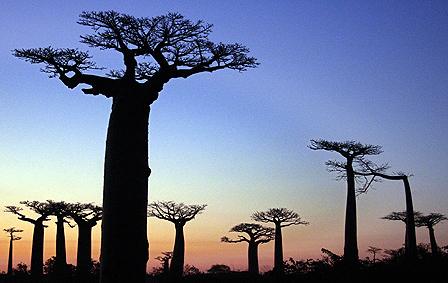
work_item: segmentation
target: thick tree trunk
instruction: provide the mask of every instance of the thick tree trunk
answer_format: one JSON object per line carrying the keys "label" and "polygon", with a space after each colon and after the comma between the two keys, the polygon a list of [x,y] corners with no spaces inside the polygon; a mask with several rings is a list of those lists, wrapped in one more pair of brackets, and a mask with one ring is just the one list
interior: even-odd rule
{"label": "thick tree trunk", "polygon": [[417,254],[417,247],[416,240],[415,223],[413,205],[412,197],[411,192],[410,186],[407,176],[403,176],[403,181],[405,189],[406,209],[406,231],[405,248],[406,258],[412,261],[416,260]]}
{"label": "thick tree trunk", "polygon": [[248,272],[252,274],[259,274],[258,255],[258,244],[254,242],[249,242],[248,251]]}
{"label": "thick tree trunk", "polygon": [[281,224],[279,223],[275,223],[275,246],[274,251],[275,249],[274,256],[274,272],[278,274],[283,274],[283,256],[282,237]]}
{"label": "thick tree trunk", "polygon": [[436,241],[434,230],[435,229],[431,226],[428,227],[430,240],[431,250],[432,256],[436,257],[437,255],[438,257],[438,247]]}
{"label": "thick tree trunk", "polygon": [[345,263],[349,266],[354,266],[358,263],[359,257],[358,257],[357,234],[357,219],[356,202],[355,179],[354,172],[352,166],[352,160],[348,159],[347,162],[347,198],[346,205],[345,228],[344,257]]}
{"label": "thick tree trunk", "polygon": [[183,225],[175,225],[176,232],[175,236],[175,240],[172,259],[171,258],[170,271],[171,275],[176,278],[180,278],[181,277],[183,273],[184,263],[185,243],[184,238]]}
{"label": "thick tree trunk", "polygon": [[33,282],[40,282],[43,274],[43,264],[44,242],[44,226],[42,222],[36,222],[34,225],[32,245],[31,264],[31,276]]}
{"label": "thick tree trunk", "polygon": [[84,277],[88,275],[90,270],[92,266],[91,255],[91,235],[92,227],[87,224],[78,224],[78,235],[77,258],[77,272],[79,277]]}
{"label": "thick tree trunk", "polygon": [[101,241],[101,283],[127,282],[138,283],[145,283],[146,267],[148,256],[147,223],[148,179],[150,172],[148,165],[148,122],[150,109],[149,104],[142,96],[129,94],[114,97],[108,128],[106,146],[104,174],[102,232]]}
{"label": "thick tree trunk", "polygon": [[62,216],[58,216],[57,219],[56,243],[56,250],[55,267],[55,271],[56,275],[58,278],[62,278],[66,276],[67,271],[66,250],[65,238],[64,223],[64,219]]}
{"label": "thick tree trunk", "polygon": [[13,271],[13,241],[12,236],[9,243],[9,253],[8,260],[7,275],[12,275]]}

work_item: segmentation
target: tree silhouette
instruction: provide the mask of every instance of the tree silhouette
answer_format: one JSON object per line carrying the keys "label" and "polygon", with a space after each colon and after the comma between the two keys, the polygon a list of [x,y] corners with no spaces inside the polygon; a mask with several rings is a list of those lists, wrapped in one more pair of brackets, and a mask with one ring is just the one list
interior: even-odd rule
{"label": "tree silhouette", "polygon": [[19,229],[14,228],[16,227],[13,227],[9,228],[3,230],[7,233],[8,233],[9,239],[10,237],[9,246],[8,266],[7,269],[7,275],[12,275],[13,271],[13,242],[21,239],[21,237],[16,236],[13,234],[23,232],[23,230]]}
{"label": "tree silhouette", "polygon": [[48,217],[51,213],[48,207],[47,203],[36,201],[23,201],[19,203],[21,203],[32,211],[40,216],[34,219],[25,216],[22,212],[23,208],[16,206],[7,206],[5,211],[17,215],[19,220],[23,221],[28,222],[34,225],[33,234],[32,246],[31,259],[31,275],[34,282],[39,281],[43,274],[43,264],[44,242],[44,227],[45,229],[44,221],[49,221]]}
{"label": "tree silhouette", "polygon": [[367,252],[371,253],[373,256],[373,263],[377,262],[376,261],[376,254],[382,251],[382,249],[377,247],[372,246],[368,246],[370,247],[367,250]]}
{"label": "tree silhouette", "polygon": [[363,159],[362,164],[362,173],[358,173],[366,175],[373,176],[373,178],[378,177],[389,180],[395,180],[402,181],[404,186],[405,193],[406,207],[405,222],[406,226],[405,235],[405,254],[407,259],[412,262],[416,260],[417,256],[417,245],[415,227],[415,218],[416,216],[414,212],[412,196],[410,184],[408,179],[410,175],[400,172],[393,175],[389,175],[382,172],[389,167],[386,165],[378,166],[372,162]]}
{"label": "tree silhouette", "polygon": [[173,252],[162,252],[162,256],[159,256],[155,257],[155,259],[161,262],[161,272],[164,274],[168,274],[169,272],[169,267],[171,258],[172,260]]}
{"label": "tree silhouette", "polygon": [[64,223],[68,223],[70,227],[74,227],[66,220],[67,216],[68,216],[69,204],[63,201],[56,202],[52,200],[47,200],[48,207],[51,212],[51,215],[56,216],[57,219],[56,224],[56,254],[54,263],[54,267],[55,275],[59,280],[63,281],[68,274],[68,269],[66,251],[65,232]]}
{"label": "tree silhouette", "polygon": [[92,268],[92,260],[91,256],[92,244],[91,236],[92,232],[92,228],[97,225],[97,222],[102,219],[102,208],[91,203],[84,204],[80,203],[73,204],[68,204],[67,215],[75,221],[78,227],[77,271],[78,275],[82,277],[87,276],[89,272]]}
{"label": "tree silhouette", "polygon": [[431,248],[431,252],[433,256],[438,256],[439,254],[439,248],[438,248],[435,236],[434,230],[434,226],[441,222],[441,221],[448,220],[448,219],[445,215],[438,213],[431,213],[427,215],[422,215],[416,216],[416,226],[419,227],[427,227],[429,232],[430,242]]}
{"label": "tree silhouette", "polygon": [[287,227],[293,225],[308,225],[310,222],[303,221],[299,215],[295,212],[291,210],[284,208],[272,208],[268,210],[261,212],[256,212],[252,215],[252,219],[259,222],[268,223],[274,223],[275,227],[275,234],[274,271],[279,274],[283,274],[283,256],[282,233],[282,228]]}
{"label": "tree silhouette", "polygon": [[231,239],[227,237],[222,237],[221,240],[222,242],[231,243],[248,242],[248,269],[249,273],[254,274],[259,274],[258,255],[258,245],[266,243],[274,239],[275,231],[274,229],[269,227],[265,227],[259,224],[247,223],[241,223],[229,229],[229,232],[245,233],[248,237],[244,235],[239,234],[237,239]]}
{"label": "tree silhouette", "polygon": [[[402,211],[400,212],[392,212],[389,214],[381,218],[382,219],[396,221],[401,221],[406,224],[405,237],[405,254],[406,258],[411,259],[411,260],[416,259],[417,253],[417,247],[415,244],[415,251],[413,252],[408,250],[412,250],[414,246],[412,243],[410,245],[409,241],[415,242],[415,229],[414,232],[414,240],[411,240],[413,239],[409,237],[408,223],[407,218],[408,220],[408,212],[406,211]],[[417,211],[413,211],[412,216],[412,218],[421,216],[421,213]]]}
{"label": "tree silhouette", "polygon": [[330,160],[326,162],[329,171],[338,173],[338,179],[346,179],[347,185],[347,197],[346,204],[345,227],[344,254],[344,262],[349,266],[353,266],[357,265],[359,258],[357,240],[357,224],[356,195],[357,191],[355,185],[356,181],[360,186],[357,192],[366,192],[368,188],[371,184],[374,178],[368,180],[366,176],[359,175],[355,174],[355,167],[361,166],[365,160],[365,156],[370,155],[377,155],[382,153],[381,146],[360,143],[355,141],[336,142],[320,139],[318,140],[311,140],[310,149],[315,150],[322,150],[336,152],[345,158],[345,161]]}
{"label": "tree silhouette", "polygon": [[[94,64],[89,53],[77,49],[67,48],[58,49],[51,47],[14,50],[14,56],[34,64],[44,64],[42,71],[48,73],[52,77],[58,77],[61,82],[71,89],[81,85],[90,86],[81,90],[86,94],[102,95],[113,100],[107,135],[104,174],[102,235],[101,240],[101,282],[128,282],[145,283],[146,265],[148,258],[147,226],[148,180],[151,171],[148,165],[148,124],[150,105],[157,99],[165,84],[173,78],[187,78],[195,74],[226,69],[244,71],[257,66],[256,59],[248,56],[249,50],[241,44],[212,43],[208,38],[213,26],[201,21],[193,22],[176,13],[172,13],[152,18],[138,18],[113,11],[102,12],[82,12],[78,24],[91,28],[93,33],[81,36],[81,42],[91,47],[118,52],[123,57],[124,70],[112,70],[105,76],[87,73],[88,71],[101,69]],[[129,230],[133,230],[133,241],[129,241]]]}
{"label": "tree silhouette", "polygon": [[170,267],[170,273],[173,277],[178,278],[182,276],[184,267],[185,244],[183,226],[189,221],[195,218],[196,215],[202,213],[207,205],[186,205],[182,203],[177,204],[171,201],[157,201],[159,202],[154,202],[148,205],[148,216],[172,222],[175,226],[175,232],[176,230],[173,252]]}

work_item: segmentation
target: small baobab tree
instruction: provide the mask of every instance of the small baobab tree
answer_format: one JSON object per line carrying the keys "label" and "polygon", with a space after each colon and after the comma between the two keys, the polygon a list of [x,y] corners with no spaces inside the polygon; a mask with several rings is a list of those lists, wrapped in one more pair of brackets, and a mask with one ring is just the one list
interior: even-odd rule
{"label": "small baobab tree", "polygon": [[13,271],[13,242],[21,239],[21,237],[16,236],[15,233],[20,233],[24,231],[20,229],[16,229],[15,227],[11,227],[3,230],[7,233],[9,238],[10,238],[9,243],[9,253],[8,260],[7,275],[12,275]]}
{"label": "small baobab tree", "polygon": [[376,254],[377,254],[382,251],[382,249],[377,247],[372,246],[369,246],[368,250],[367,248],[367,252],[372,254],[373,258],[372,261],[375,265],[376,259]]}
{"label": "small baobab tree", "polygon": [[[227,237],[222,237],[221,240],[223,242],[229,243],[233,243],[248,242],[248,269],[249,273],[254,274],[259,274],[258,253],[258,245],[266,243],[274,239],[275,234],[275,230],[269,227],[265,227],[259,224],[247,223],[241,223],[229,229],[229,232],[233,232],[240,233],[237,237],[237,239],[231,239]],[[243,236],[241,233],[244,233]]]}
{"label": "small baobab tree", "polygon": [[275,231],[274,264],[274,272],[281,274],[283,273],[283,255],[282,232],[282,228],[287,227],[293,225],[308,225],[309,222],[302,220],[300,216],[295,212],[291,210],[284,208],[272,208],[268,210],[260,212],[256,212],[250,217],[256,221],[266,223],[273,223],[275,226]]}
{"label": "small baobab tree", "polygon": [[194,219],[196,215],[202,213],[206,206],[205,204],[201,205],[188,205],[181,203],[177,203],[170,201],[157,201],[159,202],[154,202],[148,205],[148,216],[172,222],[175,227],[175,239],[172,257],[170,267],[170,273],[173,277],[177,278],[182,276],[184,267],[185,247],[184,231],[183,229],[186,223]]}
{"label": "small baobab tree", "polygon": [[356,197],[357,193],[356,182],[359,185],[358,192],[366,192],[368,188],[371,184],[374,178],[369,179],[365,176],[355,174],[357,167],[361,167],[365,160],[365,156],[382,154],[381,146],[376,145],[364,144],[354,141],[337,142],[320,139],[318,140],[311,140],[310,149],[315,150],[320,150],[336,152],[346,159],[344,161],[330,160],[326,162],[329,172],[336,172],[339,180],[345,179],[347,183],[347,189],[346,210],[345,219],[344,252],[344,261],[347,266],[353,266],[357,265],[359,260],[357,238],[357,220]]}
{"label": "small baobab tree", "polygon": [[[88,95],[101,95],[112,99],[112,110],[110,116],[106,143],[104,173],[102,234],[101,239],[101,283],[124,282],[144,283],[148,256],[147,223],[148,181],[151,171],[148,165],[148,123],[151,104],[158,99],[160,92],[169,81],[178,78],[186,78],[201,73],[209,73],[224,69],[243,71],[257,66],[256,58],[248,56],[249,50],[241,44],[214,43],[208,38],[213,26],[202,21],[192,22],[176,12],[151,18],[139,18],[113,11],[81,12],[78,23],[92,29],[92,33],[81,36],[81,42],[91,47],[117,52],[123,59],[124,70],[111,70],[104,75],[98,75],[100,68],[96,66],[88,52],[70,48],[45,48],[15,49],[14,56],[34,64],[44,64],[42,71],[48,73],[52,77],[56,77],[71,90],[80,85],[88,85],[81,90]],[[133,230],[133,241],[129,241],[129,230]]]}
{"label": "small baobab tree", "polygon": [[74,204],[68,204],[67,215],[69,217],[77,224],[78,228],[77,262],[77,272],[79,276],[86,276],[92,268],[92,260],[91,256],[92,246],[92,228],[97,225],[97,222],[101,220],[102,216],[102,207],[89,203],[84,204],[80,203],[76,203]]}
{"label": "small baobab tree", "polygon": [[[406,211],[403,211],[399,212],[392,212],[389,214],[381,218],[382,219],[394,221],[400,221],[404,223],[407,224],[408,214],[408,212]],[[405,238],[405,244],[404,242],[405,250],[405,256],[406,254],[406,249],[414,245],[410,244],[412,245],[409,244],[410,239],[409,239],[407,226],[406,224]],[[421,213],[417,211],[413,211],[412,215],[414,216],[412,217],[420,217],[421,215]]]}
{"label": "small baobab tree", "polygon": [[439,254],[439,249],[437,245],[436,239],[435,237],[434,226],[441,222],[441,221],[448,220],[448,219],[445,215],[438,213],[431,213],[427,215],[420,215],[416,217],[416,226],[419,227],[427,227],[429,232],[430,244],[431,248],[431,252],[433,256],[438,256]]}
{"label": "small baobab tree", "polygon": [[168,274],[169,272],[169,267],[171,258],[172,260],[173,252],[162,252],[162,255],[160,256],[155,257],[155,259],[159,261],[161,264],[161,268],[159,269],[160,268],[156,269],[161,271],[160,272],[164,274]]}
{"label": "small baobab tree", "polygon": [[26,216],[23,212],[23,208],[16,206],[7,206],[5,211],[17,215],[19,220],[31,223],[34,226],[33,231],[32,247],[31,256],[31,276],[35,282],[39,281],[43,274],[43,265],[44,243],[44,230],[46,226],[44,225],[44,221],[49,221],[48,217],[51,213],[48,207],[47,203],[36,201],[24,201],[19,202],[35,213],[39,215],[37,218],[31,218]]}

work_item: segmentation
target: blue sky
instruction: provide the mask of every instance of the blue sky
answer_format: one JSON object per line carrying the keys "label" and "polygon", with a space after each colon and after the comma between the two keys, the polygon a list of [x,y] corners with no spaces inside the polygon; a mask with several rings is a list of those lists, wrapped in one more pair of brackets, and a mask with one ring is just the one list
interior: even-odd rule
{"label": "blue sky", "polygon": [[[79,44],[79,36],[90,31],[76,24],[79,13],[85,10],[115,10],[137,16],[157,16],[174,10],[193,20],[202,19],[214,25],[213,41],[239,42],[249,47],[260,63],[259,68],[245,72],[223,71],[170,82],[152,107],[150,127],[150,161],[153,172],[150,182],[150,199],[183,201],[187,203],[209,203],[207,210],[193,225],[209,228],[208,236],[217,240],[233,225],[247,220],[253,211],[279,206],[293,208],[313,224],[308,227],[290,230],[286,235],[290,248],[285,254],[295,257],[317,257],[324,246],[340,252],[342,245],[345,185],[325,170],[324,161],[338,156],[327,153],[310,151],[306,146],[313,137],[340,140],[352,139],[383,146],[384,152],[376,161],[389,162],[394,170],[413,173],[412,183],[416,211],[448,213],[446,206],[448,195],[447,185],[448,95],[448,4],[442,1],[139,1],[78,1],[62,5],[56,1],[1,1],[0,10],[2,43],[0,47],[0,191],[3,195],[0,205],[12,204],[24,199],[61,199],[101,203],[102,171],[105,138],[110,101],[102,97],[85,96],[79,89],[69,91],[56,79],[49,79],[38,69],[11,56],[11,49],[43,46],[88,48]],[[377,219],[391,211],[404,209],[404,198],[401,184],[383,182],[375,185],[375,189],[358,199],[360,250],[370,245],[397,247],[402,243],[402,226]],[[119,65],[121,59],[111,52],[91,51],[94,57],[101,66]],[[446,224],[440,224],[439,244],[448,244]],[[163,224],[155,222],[151,237],[160,239],[156,227]],[[13,223],[13,217],[1,213],[2,222]],[[419,231],[419,241],[427,241],[425,230]],[[266,249],[266,265],[270,264],[270,251]],[[198,243],[204,240],[199,234],[193,236]]]}

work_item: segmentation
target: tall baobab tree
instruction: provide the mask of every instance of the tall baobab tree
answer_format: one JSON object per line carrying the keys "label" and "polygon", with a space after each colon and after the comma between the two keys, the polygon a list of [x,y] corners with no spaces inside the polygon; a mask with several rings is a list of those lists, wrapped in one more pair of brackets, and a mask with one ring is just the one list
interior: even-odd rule
{"label": "tall baobab tree", "polygon": [[377,247],[372,246],[368,246],[370,247],[367,250],[367,252],[371,253],[373,256],[373,263],[377,262],[376,261],[376,254],[382,251],[382,249]]}
{"label": "tall baobab tree", "polygon": [[274,229],[269,227],[265,227],[259,224],[247,223],[241,223],[229,229],[229,232],[243,233],[247,235],[243,235],[239,234],[237,239],[231,239],[227,237],[222,237],[221,240],[222,242],[231,243],[248,242],[248,269],[249,273],[254,274],[259,274],[258,253],[258,245],[266,243],[274,239],[275,231]]}
{"label": "tall baobab tree", "polygon": [[382,172],[389,167],[386,165],[378,166],[372,162],[367,160],[363,160],[360,175],[378,177],[388,180],[402,181],[404,186],[406,206],[405,222],[406,226],[405,235],[405,254],[407,259],[411,262],[415,261],[417,257],[417,245],[415,227],[415,218],[416,216],[414,212],[413,205],[412,195],[409,180],[410,175],[401,172],[391,175]]}
{"label": "tall baobab tree", "polygon": [[77,224],[78,228],[77,262],[77,271],[78,275],[82,277],[88,274],[92,267],[92,260],[91,256],[92,244],[91,236],[92,232],[92,228],[97,225],[97,222],[101,220],[102,216],[102,207],[89,203],[85,204],[79,203],[69,204],[68,205],[66,213]]}
{"label": "tall baobab tree", "polygon": [[448,220],[448,219],[445,215],[438,213],[431,213],[427,215],[420,215],[416,217],[416,226],[419,227],[427,227],[429,232],[430,243],[431,247],[431,252],[433,256],[438,256],[439,254],[439,248],[438,248],[435,236],[434,230],[434,226],[441,222],[441,221]]}
{"label": "tall baobab tree", "polygon": [[8,267],[7,268],[7,275],[12,275],[13,271],[13,242],[21,239],[21,237],[16,236],[15,233],[20,233],[24,231],[20,229],[16,229],[15,227],[11,227],[3,230],[7,233],[10,239],[9,244],[9,245]]}
{"label": "tall baobab tree", "polygon": [[7,206],[5,211],[17,215],[19,220],[31,223],[34,227],[33,232],[32,248],[31,257],[31,275],[34,282],[39,281],[43,274],[43,264],[44,242],[44,227],[45,229],[44,221],[49,221],[48,217],[51,213],[47,203],[36,201],[22,201],[20,203],[28,208],[35,213],[39,215],[38,217],[34,219],[26,216],[23,212],[23,208],[16,206]]}
{"label": "tall baobab tree", "polygon": [[55,275],[61,280],[66,276],[68,271],[67,267],[66,252],[65,231],[64,224],[67,223],[71,227],[75,227],[69,224],[67,219],[69,206],[67,202],[61,201],[56,202],[51,200],[47,200],[47,203],[52,215],[57,217],[56,226],[56,253],[54,265],[55,271]]}
{"label": "tall baobab tree", "polygon": [[260,212],[256,212],[250,217],[256,221],[266,223],[274,223],[275,227],[275,236],[274,259],[274,272],[281,274],[283,273],[283,255],[282,232],[282,228],[287,227],[293,225],[308,225],[309,222],[302,220],[300,216],[295,212],[291,210],[284,208],[272,208],[268,210]]}
{"label": "tall baobab tree", "polygon": [[[146,265],[148,257],[147,223],[148,181],[151,171],[148,165],[148,122],[151,104],[156,100],[167,82],[177,78],[187,78],[198,73],[213,72],[224,69],[243,71],[257,66],[256,58],[248,56],[249,50],[241,44],[214,43],[208,39],[213,26],[202,21],[192,22],[176,12],[152,18],[138,18],[113,11],[81,12],[78,24],[92,28],[92,33],[81,36],[81,42],[91,47],[118,52],[123,59],[124,70],[112,70],[104,76],[89,73],[89,71],[101,69],[95,65],[88,52],[70,48],[57,49],[52,47],[25,49],[15,49],[14,56],[32,63],[44,65],[43,71],[58,79],[70,89],[83,85],[90,86],[81,90],[86,94],[104,96],[112,99],[112,111],[110,115],[107,137],[104,171],[102,235],[101,240],[101,283],[128,281],[138,283],[145,283]],[[129,237],[128,232],[133,229],[133,242],[128,241]]]}
{"label": "tall baobab tree", "polygon": [[347,196],[346,203],[345,226],[344,253],[344,262],[349,266],[356,266],[359,260],[357,240],[357,221],[356,198],[357,189],[355,185],[357,181],[362,187],[358,190],[365,192],[372,182],[373,178],[369,181],[365,176],[355,174],[356,167],[361,166],[365,160],[365,156],[372,155],[377,155],[382,153],[381,146],[376,145],[364,144],[354,141],[337,142],[320,139],[318,140],[311,140],[310,149],[315,150],[324,150],[338,153],[345,158],[345,161],[330,160],[326,162],[329,171],[338,173],[338,179],[346,179],[347,185]]}
{"label": "tall baobab tree", "polygon": [[181,277],[183,273],[185,249],[184,228],[185,224],[195,218],[196,215],[202,213],[206,206],[205,204],[201,205],[186,205],[182,203],[177,203],[170,201],[157,201],[159,202],[154,202],[148,205],[148,216],[172,222],[175,227],[175,239],[170,268],[170,273],[173,277],[177,278]]}

